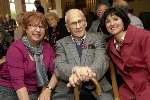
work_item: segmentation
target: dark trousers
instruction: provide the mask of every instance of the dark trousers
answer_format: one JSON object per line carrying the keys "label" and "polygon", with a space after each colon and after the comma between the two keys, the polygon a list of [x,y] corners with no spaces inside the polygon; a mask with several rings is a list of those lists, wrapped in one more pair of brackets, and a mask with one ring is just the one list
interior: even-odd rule
{"label": "dark trousers", "polygon": [[[0,100],[19,100],[15,90],[10,88],[0,86]],[[37,100],[38,98],[38,94],[34,93],[35,94],[29,94],[30,100]]]}
{"label": "dark trousers", "polygon": [[98,100],[92,95],[80,95],[80,100]]}
{"label": "dark trousers", "polygon": [[91,92],[82,90],[80,92],[80,100],[97,100],[92,94]]}

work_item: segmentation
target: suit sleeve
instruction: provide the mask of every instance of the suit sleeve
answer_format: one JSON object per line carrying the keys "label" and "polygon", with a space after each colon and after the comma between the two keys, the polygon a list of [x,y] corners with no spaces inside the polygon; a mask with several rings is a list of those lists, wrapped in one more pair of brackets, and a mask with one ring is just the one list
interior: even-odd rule
{"label": "suit sleeve", "polygon": [[89,32],[93,32],[94,30],[93,31],[94,23],[93,21],[92,24],[88,31]]}
{"label": "suit sleeve", "polygon": [[74,66],[76,65],[70,64],[69,63],[68,65],[66,56],[65,51],[65,47],[64,49],[62,41],[57,41],[56,46],[56,52],[55,67],[55,72],[57,77],[62,80],[68,81],[70,74],[71,76],[73,66]]}
{"label": "suit sleeve", "polygon": [[95,56],[94,61],[91,65],[90,67],[92,67],[92,70],[96,72],[96,76],[99,81],[102,77],[103,79],[104,74],[107,72],[109,65],[109,59],[106,53],[106,48],[105,50],[106,45],[104,41],[104,37],[100,36],[102,37],[95,37],[96,41],[95,42]]}

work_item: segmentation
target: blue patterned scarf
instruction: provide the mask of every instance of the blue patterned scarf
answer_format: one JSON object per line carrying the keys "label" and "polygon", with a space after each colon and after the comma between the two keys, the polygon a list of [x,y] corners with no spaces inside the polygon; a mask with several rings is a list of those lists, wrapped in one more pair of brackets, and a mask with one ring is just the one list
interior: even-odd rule
{"label": "blue patterned scarf", "polygon": [[43,61],[43,57],[42,50],[43,48],[41,44],[40,43],[37,47],[33,47],[30,43],[27,37],[28,36],[23,36],[22,39],[23,42],[26,47],[27,48],[34,59],[36,63],[36,72],[38,81],[36,82],[38,82],[38,86],[41,87],[48,84],[48,77],[47,72],[44,65]]}

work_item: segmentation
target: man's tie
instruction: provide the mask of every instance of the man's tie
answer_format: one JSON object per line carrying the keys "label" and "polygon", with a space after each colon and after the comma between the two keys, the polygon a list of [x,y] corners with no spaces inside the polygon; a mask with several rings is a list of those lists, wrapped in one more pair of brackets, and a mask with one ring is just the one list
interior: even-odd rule
{"label": "man's tie", "polygon": [[82,55],[82,45],[83,41],[76,41],[76,47],[80,58]]}

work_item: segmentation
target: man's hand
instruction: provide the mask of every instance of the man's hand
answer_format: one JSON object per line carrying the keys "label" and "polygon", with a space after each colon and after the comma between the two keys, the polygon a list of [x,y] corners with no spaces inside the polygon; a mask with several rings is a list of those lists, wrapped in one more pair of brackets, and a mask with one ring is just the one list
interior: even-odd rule
{"label": "man's hand", "polygon": [[89,81],[92,77],[96,77],[95,71],[94,73],[88,66],[82,67],[84,66],[80,67],[82,66],[77,66],[73,68],[72,74],[69,78],[69,83],[66,85],[69,87],[73,86],[74,88],[77,84],[78,86],[81,82],[85,81]]}
{"label": "man's hand", "polygon": [[81,81],[80,80],[75,73],[71,73],[73,74],[69,77],[69,84],[68,82],[67,87],[72,87],[70,86],[75,87],[77,85],[79,85]]}
{"label": "man's hand", "polygon": [[73,70],[73,71],[77,76],[80,80],[81,81],[89,81],[92,77],[96,77],[96,76],[95,72],[92,71],[90,67],[86,66],[84,67],[75,67]]}

